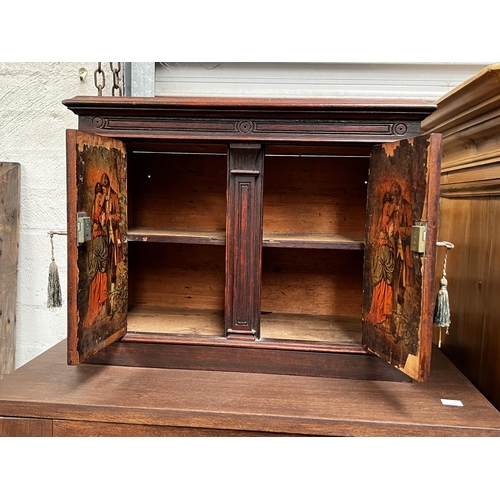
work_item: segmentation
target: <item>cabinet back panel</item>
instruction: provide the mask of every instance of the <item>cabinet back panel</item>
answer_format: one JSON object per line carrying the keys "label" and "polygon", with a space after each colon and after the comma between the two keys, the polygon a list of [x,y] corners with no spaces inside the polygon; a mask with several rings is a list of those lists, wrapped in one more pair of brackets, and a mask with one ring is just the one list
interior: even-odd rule
{"label": "cabinet back panel", "polygon": [[129,245],[129,305],[144,305],[171,308],[177,308],[223,310],[224,293],[225,247],[221,246],[188,245],[182,244],[131,243]]}
{"label": "cabinet back panel", "polygon": [[262,297],[261,310],[265,312],[322,315],[361,316],[363,281],[362,277],[363,261],[363,251],[355,251],[304,249],[291,249],[263,248]]}
{"label": "cabinet back panel", "polygon": [[339,234],[364,233],[366,213],[366,203],[368,167],[369,160],[365,158],[315,157],[288,157],[266,156],[265,161],[264,188],[264,232],[327,234]]}
{"label": "cabinet back panel", "polygon": [[167,154],[135,153],[129,167],[129,207],[130,227],[140,227],[203,230],[225,230],[226,192],[226,155]]}

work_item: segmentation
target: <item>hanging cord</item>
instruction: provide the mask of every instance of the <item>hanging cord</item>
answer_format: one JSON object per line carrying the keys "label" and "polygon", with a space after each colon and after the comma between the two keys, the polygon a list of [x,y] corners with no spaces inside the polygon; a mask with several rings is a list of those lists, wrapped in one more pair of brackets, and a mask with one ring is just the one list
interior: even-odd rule
{"label": "hanging cord", "polygon": [[437,242],[436,245],[445,247],[445,253],[443,261],[443,266],[442,277],[440,281],[440,287],[436,299],[434,314],[434,319],[433,321],[434,325],[439,327],[439,333],[438,348],[441,348],[442,338],[442,328],[446,328],[445,333],[449,335],[449,327],[451,323],[451,319],[448,289],[447,291],[448,282],[446,275],[446,271],[448,251],[455,247],[452,243],[445,241],[441,242]]}
{"label": "hanging cord", "polygon": [[53,238],[54,234],[61,235],[65,235],[68,233],[61,231],[60,232],[54,231],[50,231],[48,234],[50,235],[51,251],[51,262],[49,268],[48,288],[47,305],[49,309],[57,308],[62,306],[62,296],[58,268],[55,259]]}

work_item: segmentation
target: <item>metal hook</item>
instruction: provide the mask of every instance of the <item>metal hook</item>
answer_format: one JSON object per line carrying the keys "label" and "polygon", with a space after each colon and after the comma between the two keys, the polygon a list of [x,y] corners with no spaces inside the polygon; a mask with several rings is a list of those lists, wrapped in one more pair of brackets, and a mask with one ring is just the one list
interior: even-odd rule
{"label": "metal hook", "polygon": [[454,248],[454,244],[450,243],[452,242],[444,241],[439,241],[435,243],[437,244],[435,245],[445,247],[448,249],[452,249]]}

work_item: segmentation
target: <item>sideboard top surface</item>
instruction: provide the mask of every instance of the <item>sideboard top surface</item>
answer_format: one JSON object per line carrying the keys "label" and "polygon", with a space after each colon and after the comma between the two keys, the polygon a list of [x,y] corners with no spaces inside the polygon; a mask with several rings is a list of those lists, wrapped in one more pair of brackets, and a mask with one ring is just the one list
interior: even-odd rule
{"label": "sideboard top surface", "polygon": [[[66,345],[63,341],[0,381],[0,415],[10,417],[51,418],[100,422],[175,426],[317,435],[392,436],[500,435],[500,414],[449,361],[440,350],[434,349],[430,378],[427,383],[385,382],[296,376],[122,367],[85,364],[71,367],[66,364]],[[441,399],[460,401],[464,406],[445,406]]]}

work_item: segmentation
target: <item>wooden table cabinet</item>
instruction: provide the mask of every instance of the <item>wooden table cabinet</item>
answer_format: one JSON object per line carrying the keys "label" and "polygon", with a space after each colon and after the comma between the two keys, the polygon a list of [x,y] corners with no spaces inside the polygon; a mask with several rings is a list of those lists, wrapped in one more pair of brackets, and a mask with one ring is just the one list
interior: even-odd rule
{"label": "wooden table cabinet", "polygon": [[420,121],[436,107],[423,101],[324,99],[111,98],[78,97],[63,103],[79,116],[79,129],[67,132],[68,183],[68,363],[90,363],[392,380],[426,380],[430,369],[436,229],[441,143],[439,133],[419,138]]}

